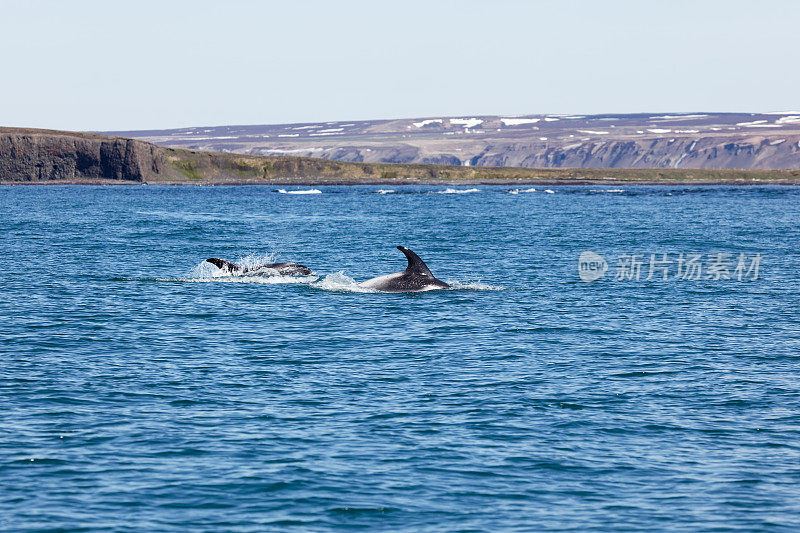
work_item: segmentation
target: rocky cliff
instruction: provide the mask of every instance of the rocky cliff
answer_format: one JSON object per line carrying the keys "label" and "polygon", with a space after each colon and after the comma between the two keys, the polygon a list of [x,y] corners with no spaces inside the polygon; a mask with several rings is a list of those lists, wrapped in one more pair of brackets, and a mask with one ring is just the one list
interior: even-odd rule
{"label": "rocky cliff", "polygon": [[93,134],[12,128],[0,128],[0,181],[26,182],[115,180],[139,182],[158,177],[168,170],[163,150],[151,144],[137,140]]}

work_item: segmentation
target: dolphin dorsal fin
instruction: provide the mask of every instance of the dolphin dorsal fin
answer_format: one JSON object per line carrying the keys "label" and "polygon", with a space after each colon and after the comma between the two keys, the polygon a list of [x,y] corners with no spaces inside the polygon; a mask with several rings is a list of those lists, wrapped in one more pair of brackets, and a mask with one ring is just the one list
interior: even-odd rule
{"label": "dolphin dorsal fin", "polygon": [[401,246],[396,246],[400,251],[404,253],[408,260],[408,265],[405,272],[413,273],[434,277],[427,266],[417,254],[405,247]]}

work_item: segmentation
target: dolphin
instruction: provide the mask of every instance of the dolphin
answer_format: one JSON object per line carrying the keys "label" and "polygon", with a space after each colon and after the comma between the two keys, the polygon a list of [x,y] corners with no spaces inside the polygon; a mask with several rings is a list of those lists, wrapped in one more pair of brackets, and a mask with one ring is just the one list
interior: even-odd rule
{"label": "dolphin", "polygon": [[449,288],[450,285],[434,277],[420,257],[414,252],[403,246],[396,246],[400,251],[404,253],[408,260],[408,266],[404,271],[374,278],[360,283],[361,287],[374,289],[383,292],[413,292]]}
{"label": "dolphin", "polygon": [[256,273],[259,271],[269,269],[274,270],[281,275],[310,275],[314,272],[306,266],[294,263],[268,263],[249,268],[221,259],[215,258],[210,258],[205,260],[218,268],[231,274],[238,275],[249,273]]}

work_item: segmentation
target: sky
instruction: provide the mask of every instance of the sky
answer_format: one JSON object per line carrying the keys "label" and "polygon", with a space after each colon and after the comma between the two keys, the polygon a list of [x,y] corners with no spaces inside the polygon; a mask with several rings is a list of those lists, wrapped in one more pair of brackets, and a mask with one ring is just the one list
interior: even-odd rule
{"label": "sky", "polygon": [[447,116],[717,111],[768,112],[800,109],[800,0],[436,0],[372,1],[140,0],[127,2],[83,0],[0,0],[0,125],[95,131]]}

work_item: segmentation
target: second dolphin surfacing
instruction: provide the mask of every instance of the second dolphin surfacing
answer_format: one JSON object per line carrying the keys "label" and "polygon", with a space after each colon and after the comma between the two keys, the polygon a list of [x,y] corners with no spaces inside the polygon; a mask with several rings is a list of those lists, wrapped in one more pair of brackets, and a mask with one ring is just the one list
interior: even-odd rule
{"label": "second dolphin surfacing", "polygon": [[257,274],[268,270],[277,272],[280,275],[286,275],[290,276],[299,275],[311,275],[314,273],[306,266],[294,263],[267,263],[250,268],[217,258],[209,258],[204,261],[212,264],[221,270],[232,275]]}
{"label": "second dolphin surfacing", "polygon": [[408,260],[408,267],[403,271],[378,277],[362,282],[360,286],[384,292],[414,292],[450,288],[450,285],[434,277],[426,265],[416,253],[403,246],[396,247],[404,253]]}

